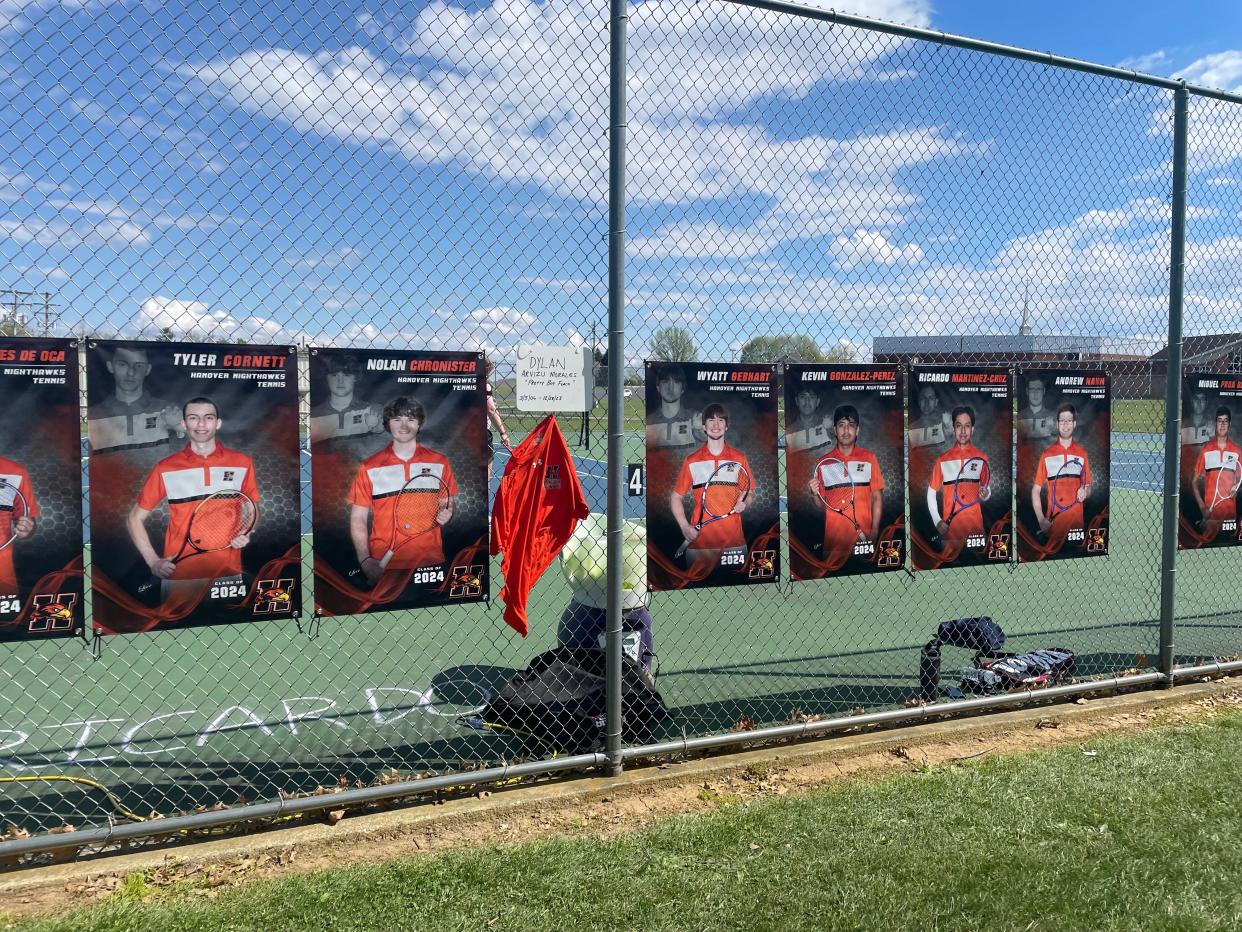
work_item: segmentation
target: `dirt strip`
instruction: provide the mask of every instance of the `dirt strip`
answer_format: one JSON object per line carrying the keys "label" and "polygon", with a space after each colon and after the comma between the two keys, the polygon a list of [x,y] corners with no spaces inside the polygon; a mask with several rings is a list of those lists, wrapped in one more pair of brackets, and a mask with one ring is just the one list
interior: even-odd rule
{"label": "dirt strip", "polygon": [[0,876],[0,920],[65,911],[127,889],[130,894],[216,896],[224,889],[261,878],[454,849],[517,844],[551,836],[609,836],[632,831],[670,817],[753,800],[806,792],[839,780],[931,768],[970,759],[1083,743],[1110,733],[1193,720],[1242,706],[1242,679],[1225,679],[1164,690],[1139,692],[883,731],[876,731],[632,768],[618,778],[590,777],[544,782],[404,808],[183,846],[17,870]]}

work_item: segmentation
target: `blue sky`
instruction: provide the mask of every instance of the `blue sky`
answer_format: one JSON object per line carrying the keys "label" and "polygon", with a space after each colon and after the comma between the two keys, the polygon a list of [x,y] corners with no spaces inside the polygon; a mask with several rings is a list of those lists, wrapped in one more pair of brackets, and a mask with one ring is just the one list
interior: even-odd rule
{"label": "blue sky", "polygon": [[[65,330],[151,337],[164,328],[196,338],[487,349],[505,360],[523,338],[565,343],[604,335],[606,308],[606,7],[600,2],[391,3],[386,0],[286,5],[106,0],[0,0],[0,288],[52,292]],[[675,324],[695,331],[703,358],[728,359],[749,335],[798,331],[866,353],[874,334],[1013,331],[1025,303],[1039,332],[1105,334],[1142,351],[1159,338],[1167,279],[1168,97],[1156,91],[713,3],[662,0],[634,6],[630,47],[629,359],[641,360],[653,330]],[[1174,18],[1153,3],[1043,4],[854,0],[859,13],[1235,88],[1242,87],[1242,13],[1227,3],[1182,4]],[[1195,109],[1188,333],[1238,328],[1242,310],[1239,162],[1242,106]]]}

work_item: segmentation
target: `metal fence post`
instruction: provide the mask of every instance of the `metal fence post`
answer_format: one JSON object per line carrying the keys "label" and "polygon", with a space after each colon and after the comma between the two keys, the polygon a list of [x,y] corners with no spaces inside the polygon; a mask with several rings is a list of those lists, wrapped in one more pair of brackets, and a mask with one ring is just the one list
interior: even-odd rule
{"label": "metal fence post", "polygon": [[1184,83],[1174,92],[1173,162],[1168,339],[1168,363],[1165,398],[1164,508],[1163,512],[1160,620],[1159,670],[1165,675],[1167,686],[1173,684],[1175,589],[1179,503],[1179,484],[1181,409],[1181,387],[1185,230],[1187,181],[1188,91]]}
{"label": "metal fence post", "polygon": [[622,693],[621,678],[622,656],[622,561],[625,482],[623,476],[624,396],[625,357],[624,340],[625,135],[626,131],[626,54],[627,0],[610,0],[610,107],[608,305],[609,319],[608,366],[607,529],[607,717],[606,744],[610,773],[615,776],[622,771]]}

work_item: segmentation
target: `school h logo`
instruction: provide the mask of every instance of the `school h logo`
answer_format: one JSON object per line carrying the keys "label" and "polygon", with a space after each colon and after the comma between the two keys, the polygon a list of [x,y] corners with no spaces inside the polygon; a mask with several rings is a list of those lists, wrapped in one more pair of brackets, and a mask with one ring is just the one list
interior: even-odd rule
{"label": "school h logo", "polygon": [[876,564],[881,567],[887,567],[900,566],[902,562],[901,549],[902,551],[902,541],[898,539],[891,540],[882,540],[880,543],[879,558]]}
{"label": "school h logo", "polygon": [[73,629],[75,623],[73,607],[77,602],[77,593],[37,594],[33,600],[33,610],[28,622],[28,631],[33,632],[65,631]]}
{"label": "school h logo", "polygon": [[252,614],[263,615],[285,613],[291,611],[292,605],[291,594],[295,579],[289,578],[261,580],[256,584],[256,591]]}
{"label": "school h logo", "polygon": [[750,578],[771,578],[774,574],[775,550],[757,550],[751,552],[751,560],[748,574]]}
{"label": "school h logo", "polygon": [[1009,555],[1009,534],[993,534],[990,538],[988,553],[988,558],[994,560],[1007,560]]}
{"label": "school h logo", "polygon": [[461,598],[481,595],[482,585],[483,566],[479,564],[454,566],[451,572],[451,582],[449,594],[451,598]]}

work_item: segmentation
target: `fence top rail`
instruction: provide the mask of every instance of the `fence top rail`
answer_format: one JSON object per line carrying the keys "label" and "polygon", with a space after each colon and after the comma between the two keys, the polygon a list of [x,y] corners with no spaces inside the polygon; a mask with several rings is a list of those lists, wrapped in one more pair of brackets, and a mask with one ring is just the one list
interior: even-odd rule
{"label": "fence top rail", "polygon": [[1040,52],[939,31],[878,20],[816,7],[794,0],[725,0],[738,5],[772,11],[976,51],[1148,85],[1174,91],[1183,89],[1198,96],[1242,104],[1242,94],[1188,84],[1183,80],[1147,74],[1133,70],[1099,64],[1057,55],[1050,52]]}

